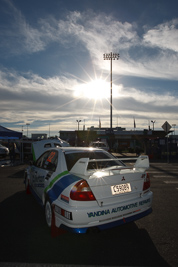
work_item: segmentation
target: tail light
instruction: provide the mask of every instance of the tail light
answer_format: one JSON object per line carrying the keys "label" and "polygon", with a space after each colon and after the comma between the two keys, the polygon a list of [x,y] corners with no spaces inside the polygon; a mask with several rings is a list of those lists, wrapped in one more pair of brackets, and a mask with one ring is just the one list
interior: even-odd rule
{"label": "tail light", "polygon": [[150,178],[148,173],[147,172],[145,179],[144,178],[143,191],[144,191],[150,188]]}
{"label": "tail light", "polygon": [[91,201],[96,200],[95,197],[92,192],[88,184],[85,180],[82,180],[80,181],[74,185],[70,193],[70,197],[72,200],[83,201]]}

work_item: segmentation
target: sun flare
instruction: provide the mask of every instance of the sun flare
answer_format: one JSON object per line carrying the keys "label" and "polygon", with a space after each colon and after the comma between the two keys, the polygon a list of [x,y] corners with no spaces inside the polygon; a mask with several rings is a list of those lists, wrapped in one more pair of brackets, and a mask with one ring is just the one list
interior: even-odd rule
{"label": "sun flare", "polygon": [[108,98],[109,96],[109,88],[108,83],[103,80],[97,79],[98,80],[94,80],[90,82],[86,85],[85,95],[87,98],[94,99],[99,99]]}
{"label": "sun flare", "polygon": [[99,99],[108,98],[109,96],[110,91],[109,90],[109,85],[105,80],[99,79],[95,79],[97,80],[92,80],[92,81],[81,85],[75,89],[75,96],[81,96],[91,99],[95,99],[95,100]]}

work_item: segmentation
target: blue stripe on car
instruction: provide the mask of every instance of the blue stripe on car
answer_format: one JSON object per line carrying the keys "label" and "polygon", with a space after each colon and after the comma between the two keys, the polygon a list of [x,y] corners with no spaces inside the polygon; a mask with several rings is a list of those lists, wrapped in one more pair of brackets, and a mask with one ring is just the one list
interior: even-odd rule
{"label": "blue stripe on car", "polygon": [[82,179],[74,175],[67,173],[69,172],[65,172],[55,177],[47,188],[45,188],[45,191],[49,197],[49,199],[51,203],[55,201],[59,196],[65,188],[66,188],[71,184],[80,180]]}

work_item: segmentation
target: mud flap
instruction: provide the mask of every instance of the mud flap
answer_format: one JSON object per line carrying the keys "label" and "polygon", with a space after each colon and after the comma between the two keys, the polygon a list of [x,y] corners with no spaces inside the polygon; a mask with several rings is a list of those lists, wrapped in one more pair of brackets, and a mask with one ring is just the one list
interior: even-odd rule
{"label": "mud flap", "polygon": [[[29,181],[28,179],[28,183],[26,187],[26,194],[31,194],[29,182]],[[27,178],[26,177],[26,179],[27,179]],[[26,182],[26,181],[25,180],[25,182]]]}
{"label": "mud flap", "polygon": [[54,204],[53,206],[52,204],[52,214],[51,229],[51,237],[54,238],[60,235],[67,233],[67,231],[61,228],[56,227],[55,220],[55,219]]}

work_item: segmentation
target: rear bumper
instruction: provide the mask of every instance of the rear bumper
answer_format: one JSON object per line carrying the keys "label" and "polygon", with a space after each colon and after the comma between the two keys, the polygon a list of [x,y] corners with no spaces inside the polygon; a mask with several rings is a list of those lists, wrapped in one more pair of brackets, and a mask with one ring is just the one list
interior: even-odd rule
{"label": "rear bumper", "polygon": [[[62,207],[66,211],[67,217],[65,218],[59,214],[60,213],[55,212],[55,221],[56,227],[60,227],[64,228],[69,231],[76,233],[86,233],[88,229],[96,228],[102,230],[110,228],[130,222],[134,221],[146,216],[152,212],[152,203],[153,193],[150,191],[142,197],[129,201],[122,203],[118,203],[117,205],[97,208],[97,207],[76,209],[72,208],[72,206],[70,210],[68,205]],[[58,206],[59,202],[58,203],[54,203],[54,205]]]}
{"label": "rear bumper", "polygon": [[[138,214],[133,215],[128,217],[123,217],[123,218],[116,221],[100,225],[94,227],[101,231],[104,230],[115,227],[131,222],[135,221],[144,217],[148,215],[152,212],[152,208],[149,208],[149,209],[145,211]],[[88,230],[93,227],[77,228],[72,228],[62,224],[61,227],[62,228],[70,232],[79,234],[83,234],[87,233]]]}

